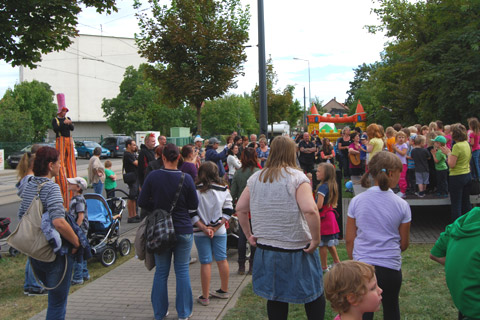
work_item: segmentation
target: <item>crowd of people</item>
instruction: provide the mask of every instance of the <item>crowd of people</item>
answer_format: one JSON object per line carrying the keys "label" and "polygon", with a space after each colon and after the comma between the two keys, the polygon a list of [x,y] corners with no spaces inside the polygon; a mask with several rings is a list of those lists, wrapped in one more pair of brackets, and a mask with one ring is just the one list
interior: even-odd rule
{"label": "crowd of people", "polygon": [[[450,197],[452,221],[470,211],[470,180],[479,178],[480,124],[477,119],[468,119],[469,131],[461,124],[444,125],[439,121],[424,126],[416,125],[405,128],[398,124],[385,129],[379,124],[370,124],[365,131],[343,127],[340,138],[335,143],[306,132],[293,138],[285,136],[272,138],[231,134],[221,152],[219,139],[195,137],[193,143],[179,148],[162,136],[156,142],[154,134],[148,134],[138,150],[135,140],[127,140],[122,169],[123,178],[128,186],[128,223],[136,223],[156,209],[170,210],[178,187],[180,192],[171,214],[177,239],[175,247],[154,255],[156,268],[151,295],[155,319],[163,319],[168,313],[168,296],[167,283],[172,257],[176,278],[176,307],[179,319],[187,319],[192,315],[194,303],[189,273],[190,253],[194,241],[198,252],[202,289],[195,302],[208,307],[211,298],[228,299],[230,267],[227,260],[227,225],[233,214],[237,214],[240,225],[238,244],[238,274],[252,273],[253,292],[266,299],[269,319],[287,319],[289,303],[304,304],[308,319],[324,319],[325,296],[339,313],[338,319],[373,319],[373,314],[382,303],[384,319],[400,319],[399,294],[402,281],[401,252],[408,248],[411,218],[410,207],[404,199],[409,195],[423,198],[428,193],[440,198]],[[32,274],[33,269],[44,284],[61,283],[56,289],[50,291],[47,317],[63,319],[65,312],[68,287],[89,279],[86,261],[79,257],[73,262],[73,255],[82,245],[79,238],[65,222],[64,198],[57,185],[48,183],[47,179],[60,175],[60,155],[55,149],[47,147],[35,148],[19,166],[19,194],[22,198],[19,217],[25,212],[39,183],[47,182],[40,195],[53,225],[69,244],[71,252],[50,265],[31,259],[27,261],[24,291],[28,294],[41,294],[45,292]],[[335,179],[337,165],[346,180],[362,176],[360,183],[369,189],[356,196],[350,203],[345,237],[348,256],[356,262],[340,262],[336,249],[340,233],[335,210],[341,190]],[[96,193],[106,193],[107,198],[114,196],[117,178],[108,159],[103,165],[100,160],[101,148],[96,148],[89,162],[88,179]],[[82,193],[88,186],[83,177],[67,178],[70,195],[68,212],[84,233],[88,231],[88,213]],[[221,285],[216,291],[210,289],[212,259],[217,263]],[[66,280],[51,276],[46,270],[66,269]],[[434,260],[445,263],[438,255],[447,254],[444,246],[431,254]],[[252,248],[247,272],[247,242]],[[327,265],[328,252],[333,260],[333,265]]]}

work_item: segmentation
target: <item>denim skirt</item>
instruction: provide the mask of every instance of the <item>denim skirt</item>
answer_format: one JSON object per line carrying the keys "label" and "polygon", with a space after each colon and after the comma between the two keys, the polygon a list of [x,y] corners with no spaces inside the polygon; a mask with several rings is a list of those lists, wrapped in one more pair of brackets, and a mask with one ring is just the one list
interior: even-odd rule
{"label": "denim skirt", "polygon": [[303,304],[311,302],[315,300],[323,294],[323,275],[318,252],[316,251],[312,254],[305,253],[303,250],[289,252],[268,250],[257,247],[255,254],[255,262],[253,265],[252,280],[254,293],[268,300],[290,303]]}

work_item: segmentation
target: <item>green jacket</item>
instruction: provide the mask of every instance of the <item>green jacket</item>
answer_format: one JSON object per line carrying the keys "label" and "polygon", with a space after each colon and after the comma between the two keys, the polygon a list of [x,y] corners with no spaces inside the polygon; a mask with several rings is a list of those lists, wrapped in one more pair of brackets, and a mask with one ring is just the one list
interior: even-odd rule
{"label": "green jacket", "polygon": [[248,180],[252,174],[260,170],[259,168],[253,168],[253,171],[249,168],[245,169],[241,168],[237,170],[236,171],[233,178],[231,188],[231,192],[232,198],[237,201],[246,186]]}
{"label": "green jacket", "polygon": [[477,207],[459,218],[453,223],[447,226],[445,232],[442,233],[432,249],[431,254],[436,257],[446,257],[445,266],[446,281],[455,305],[463,315],[469,318],[480,319],[480,208]]}

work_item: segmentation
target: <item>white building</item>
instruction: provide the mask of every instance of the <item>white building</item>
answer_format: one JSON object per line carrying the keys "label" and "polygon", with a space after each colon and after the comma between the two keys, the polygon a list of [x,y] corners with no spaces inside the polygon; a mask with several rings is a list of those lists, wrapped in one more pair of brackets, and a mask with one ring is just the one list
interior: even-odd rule
{"label": "white building", "polygon": [[[36,80],[49,84],[54,93],[65,93],[66,104],[69,109],[68,115],[74,123],[75,129],[73,133],[73,137],[97,137],[104,136],[112,132],[108,126],[101,106],[103,99],[110,99],[116,97],[119,92],[119,87],[122,81],[126,67],[131,66],[137,67],[147,61],[139,56],[134,39],[130,38],[109,37],[92,35],[79,35],[70,47],[63,51],[46,54],[42,56],[42,60],[36,69],[20,67],[20,82]],[[49,130],[49,140],[54,136],[54,132]]]}

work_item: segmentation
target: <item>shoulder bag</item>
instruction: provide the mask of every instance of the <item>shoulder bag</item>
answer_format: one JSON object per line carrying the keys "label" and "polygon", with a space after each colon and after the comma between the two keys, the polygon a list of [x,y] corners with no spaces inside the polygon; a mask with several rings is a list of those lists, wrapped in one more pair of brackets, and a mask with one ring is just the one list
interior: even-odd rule
{"label": "shoulder bag", "polygon": [[185,173],[182,172],[182,175],[173,200],[172,205],[169,211],[162,209],[155,209],[151,214],[146,217],[146,244],[147,252],[154,253],[161,253],[175,246],[176,239],[172,216],[172,212],[175,207],[181,191],[185,177]]}
{"label": "shoulder bag", "polygon": [[44,262],[51,262],[55,260],[56,256],[51,245],[48,242],[41,228],[41,224],[43,211],[43,205],[39,196],[41,189],[46,182],[45,182],[38,185],[36,196],[23,216],[14,232],[7,238],[7,242],[10,246],[27,255],[37,260]]}
{"label": "shoulder bag", "polygon": [[122,164],[122,169],[123,181],[128,185],[130,185],[136,182],[137,178],[137,173],[136,171],[130,172],[125,172],[125,169],[123,165]]}

